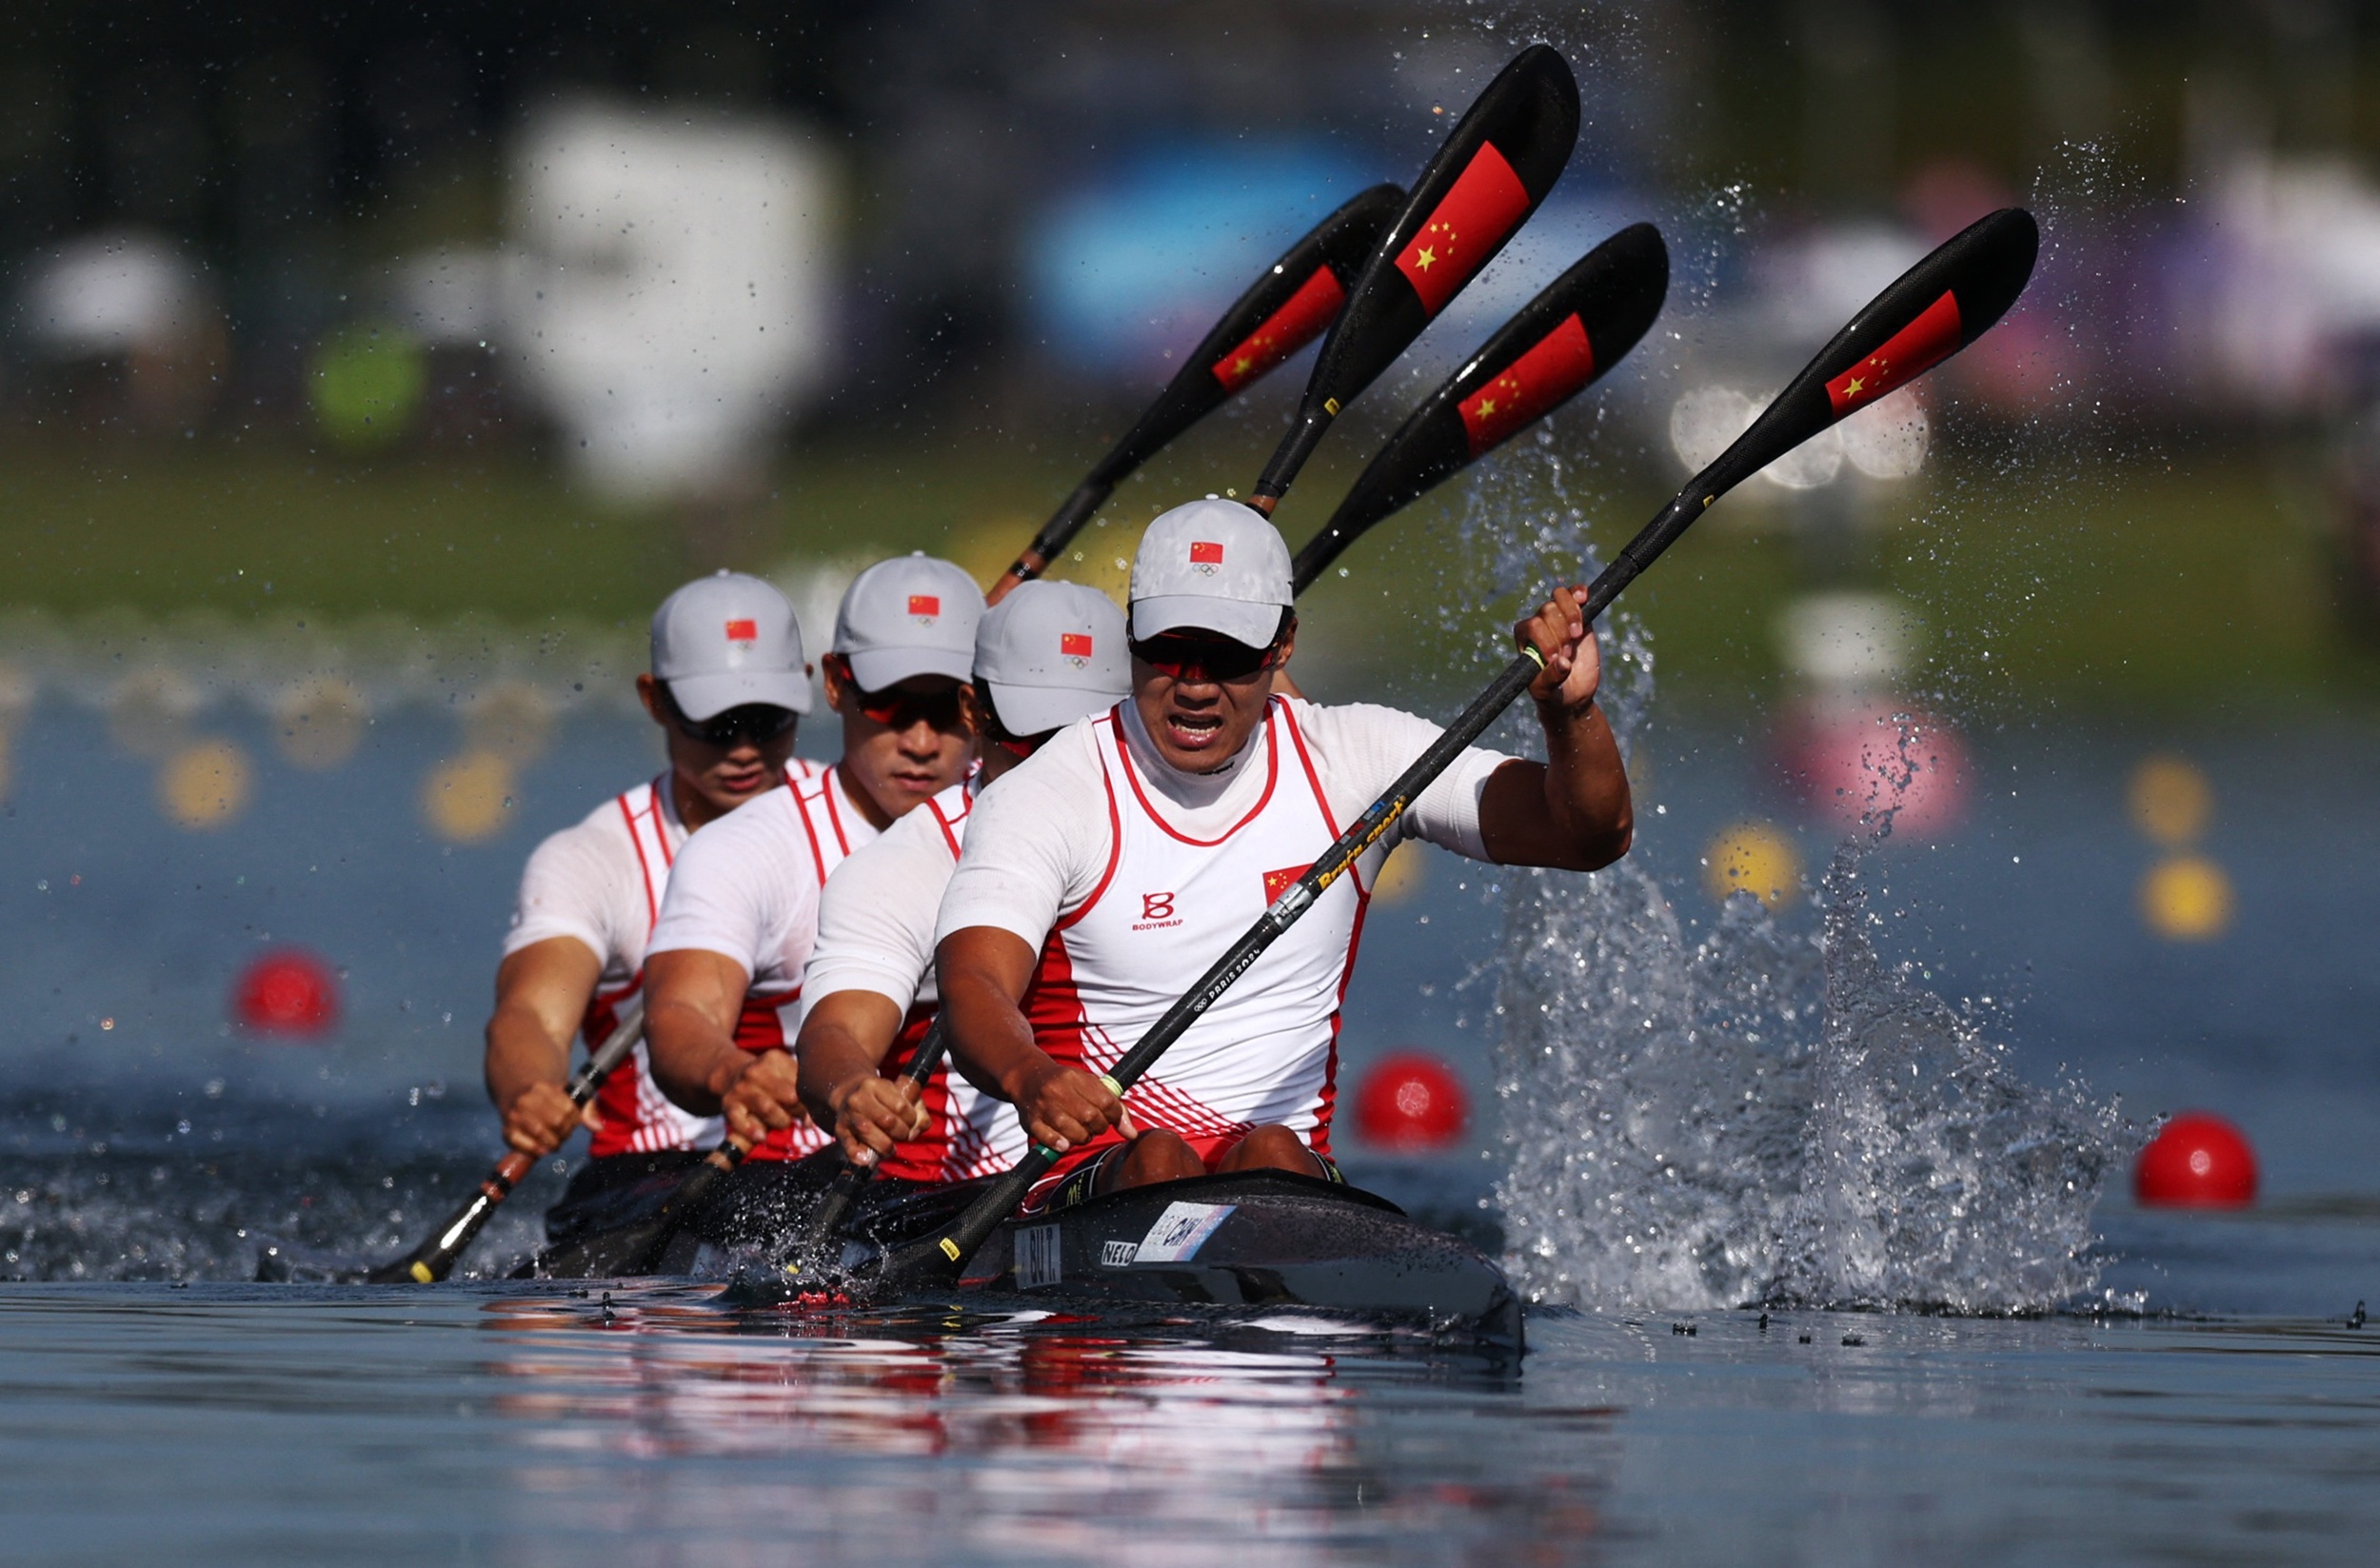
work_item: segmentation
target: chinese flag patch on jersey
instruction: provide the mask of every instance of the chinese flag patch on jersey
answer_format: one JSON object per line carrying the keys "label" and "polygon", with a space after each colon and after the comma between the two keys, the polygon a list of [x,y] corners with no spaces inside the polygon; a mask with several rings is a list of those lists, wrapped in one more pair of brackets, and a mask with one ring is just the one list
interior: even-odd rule
{"label": "chinese flag patch on jersey", "polygon": [[751,619],[738,619],[725,622],[725,634],[728,641],[742,643],[755,643],[758,636],[756,621]]}
{"label": "chinese flag patch on jersey", "polygon": [[1418,231],[1396,258],[1395,265],[1414,289],[1428,315],[1435,317],[1526,213],[1530,202],[1525,186],[1492,142],[1481,146]]}
{"label": "chinese flag patch on jersey", "polygon": [[1825,386],[1833,410],[1838,418],[1880,398],[1942,361],[1961,346],[1961,318],[1954,293],[1947,291],[1927,309],[1870,355]]}
{"label": "chinese flag patch on jersey", "polygon": [[1194,542],[1189,546],[1188,560],[1195,565],[1221,565],[1223,560],[1223,545],[1219,542]]}
{"label": "chinese flag patch on jersey", "polygon": [[1311,862],[1306,864],[1264,872],[1262,878],[1265,901],[1268,905],[1277,900],[1311,867]]}
{"label": "chinese flag patch on jersey", "polygon": [[938,617],[941,611],[939,595],[909,595],[907,602],[907,614],[918,617]]}
{"label": "chinese flag patch on jersey", "polygon": [[1093,655],[1094,639],[1091,635],[1077,633],[1061,633],[1061,657],[1087,659]]}

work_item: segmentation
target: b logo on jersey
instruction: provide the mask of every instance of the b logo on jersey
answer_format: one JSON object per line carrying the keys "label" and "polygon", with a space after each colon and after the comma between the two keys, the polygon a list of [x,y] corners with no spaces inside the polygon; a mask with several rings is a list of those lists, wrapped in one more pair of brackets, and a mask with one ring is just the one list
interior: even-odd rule
{"label": "b logo on jersey", "polygon": [[1176,892],[1142,893],[1142,908],[1140,921],[1131,927],[1136,931],[1168,927],[1181,924],[1181,919],[1175,914]]}
{"label": "b logo on jersey", "polygon": [[758,633],[756,621],[752,619],[736,619],[725,622],[725,638],[730,642],[749,645],[757,643]]}
{"label": "b logo on jersey", "polygon": [[1213,577],[1223,562],[1224,546],[1220,543],[1193,541],[1188,546],[1188,563],[1202,575]]}
{"label": "b logo on jersey", "polygon": [[1304,865],[1267,871],[1262,876],[1265,902],[1268,906],[1310,869],[1312,862]]}
{"label": "b logo on jersey", "polygon": [[923,624],[938,618],[941,613],[941,603],[938,595],[913,594],[907,598],[907,613]]}
{"label": "b logo on jersey", "polygon": [[1091,635],[1080,633],[1061,633],[1061,656],[1079,669],[1086,667],[1093,655],[1094,640]]}

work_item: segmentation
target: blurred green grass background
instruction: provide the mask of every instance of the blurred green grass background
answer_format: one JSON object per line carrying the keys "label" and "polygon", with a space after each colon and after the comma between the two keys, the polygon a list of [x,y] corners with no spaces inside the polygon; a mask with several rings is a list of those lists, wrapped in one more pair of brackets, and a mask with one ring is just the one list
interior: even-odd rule
{"label": "blurred green grass background", "polygon": [[[309,612],[334,621],[387,612],[430,622],[474,612],[529,630],[556,619],[636,628],[668,586],[713,564],[766,570],[792,559],[856,559],[914,547],[950,554],[988,582],[1097,451],[1094,440],[1021,443],[980,438],[791,449],[766,500],[727,520],[606,509],[524,451],[479,457],[434,451],[347,460],[263,443],[19,443],[0,453],[0,605],[73,615],[127,606],[157,616],[198,607],[247,620]],[[1970,705],[2191,713],[2220,705],[2380,707],[2380,661],[2342,610],[2321,490],[2289,476],[2319,468],[2235,447],[2178,456],[2030,464],[2010,474],[1955,455],[1883,501],[1851,556],[1850,576],[1904,596],[1928,626],[1920,675]],[[1420,678],[1457,674],[1508,604],[1490,601],[1490,579],[1461,524],[1466,507],[1544,512],[1557,499],[1525,454],[1511,453],[1470,497],[1459,481],[1360,542],[1309,599],[1307,624],[1334,665]],[[1725,503],[1629,596],[1654,635],[1664,700],[1721,709],[1766,699],[1782,676],[1775,626],[1783,605],[1813,579],[1812,551],[1785,523],[1789,503],[1758,485]],[[1184,442],[1126,486],[1059,574],[1119,588],[1139,524],[1161,506],[1248,466],[1229,425]],[[1607,552],[1651,513],[1673,476],[1622,462],[1573,494]],[[1320,524],[1354,467],[1326,454],[1280,514],[1293,545]],[[1840,558],[1814,574],[1841,577]]]}

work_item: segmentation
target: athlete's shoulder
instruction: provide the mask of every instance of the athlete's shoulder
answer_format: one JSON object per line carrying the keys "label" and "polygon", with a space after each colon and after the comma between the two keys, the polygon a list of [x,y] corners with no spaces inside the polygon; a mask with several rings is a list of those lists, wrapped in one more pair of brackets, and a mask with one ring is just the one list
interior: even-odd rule
{"label": "athlete's shoulder", "polygon": [[634,855],[632,818],[652,808],[653,784],[649,780],[601,802],[576,823],[547,835],[533,852],[533,856],[551,854],[574,858],[589,855],[605,858]]}
{"label": "athlete's shoulder", "polygon": [[1436,734],[1440,727],[1431,721],[1399,708],[1372,703],[1319,704],[1297,696],[1277,699],[1304,740],[1326,746],[1354,742],[1366,742],[1384,737],[1400,738],[1418,733]]}

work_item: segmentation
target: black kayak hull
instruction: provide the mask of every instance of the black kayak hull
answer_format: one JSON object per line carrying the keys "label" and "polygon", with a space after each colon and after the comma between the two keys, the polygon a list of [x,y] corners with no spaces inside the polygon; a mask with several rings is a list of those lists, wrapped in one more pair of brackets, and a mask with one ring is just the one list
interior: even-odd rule
{"label": "black kayak hull", "polygon": [[[1109,1194],[1050,1216],[1011,1219],[971,1259],[957,1287],[961,1297],[1013,1297],[1025,1305],[1162,1304],[1301,1316],[1415,1330],[1430,1336],[1522,1348],[1522,1305],[1497,1264],[1457,1237],[1418,1224],[1383,1198],[1343,1184],[1268,1170],[1197,1178]],[[960,1187],[919,1196],[879,1210],[865,1221],[865,1241],[879,1247],[928,1236],[947,1222],[973,1192]],[[744,1274],[732,1294],[740,1303],[765,1304],[797,1300],[789,1280]]]}

